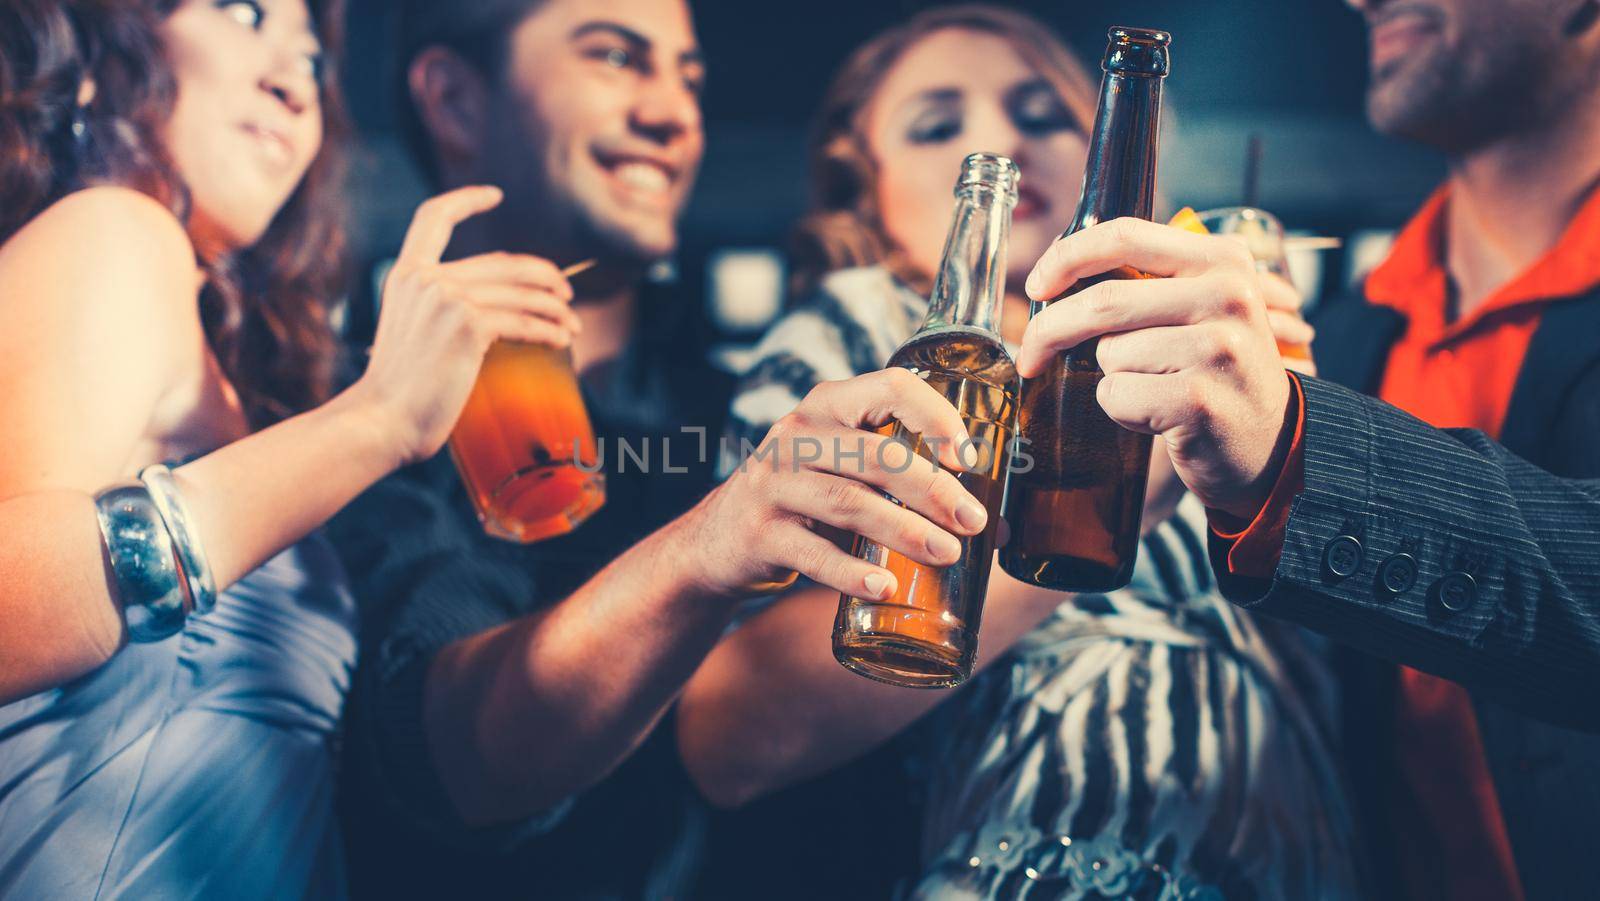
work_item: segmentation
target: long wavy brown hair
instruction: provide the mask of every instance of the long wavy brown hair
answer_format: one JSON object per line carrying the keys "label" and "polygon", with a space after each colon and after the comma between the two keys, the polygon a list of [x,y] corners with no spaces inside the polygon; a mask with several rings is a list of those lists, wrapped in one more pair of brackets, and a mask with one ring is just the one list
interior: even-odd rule
{"label": "long wavy brown hair", "polygon": [[[181,0],[7,0],[0,4],[0,244],[47,207],[71,192],[99,183],[136,188],[158,200],[186,223],[190,211],[189,192],[158,135],[172,112],[178,90],[159,34],[159,25]],[[343,285],[345,232],[339,190],[348,125],[333,73],[341,36],[342,0],[307,0],[327,57],[320,90],[324,139],[306,175],[257,243],[221,258],[198,261],[207,277],[199,309],[209,344],[257,429],[318,404],[331,394],[339,346],[329,321],[328,304]],[[95,87],[92,101],[79,108],[80,88],[92,77]]]}
{"label": "long wavy brown hair", "polygon": [[1004,40],[1053,87],[1066,109],[1082,124],[1094,121],[1097,87],[1077,59],[1043,22],[1024,13],[990,6],[971,4],[928,9],[875,36],[852,54],[833,79],[815,119],[809,145],[809,166],[812,190],[811,210],[798,222],[792,239],[790,297],[798,300],[813,291],[823,276],[836,269],[879,264],[923,294],[930,288],[931,274],[918,271],[886,232],[877,203],[877,163],[866,141],[866,112],[890,70],[913,45],[931,33],[950,28],[992,33]]}

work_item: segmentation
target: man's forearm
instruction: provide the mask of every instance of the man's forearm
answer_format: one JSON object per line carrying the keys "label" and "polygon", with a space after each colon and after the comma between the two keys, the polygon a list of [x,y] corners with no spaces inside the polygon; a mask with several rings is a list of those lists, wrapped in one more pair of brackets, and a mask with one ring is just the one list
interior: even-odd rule
{"label": "man's forearm", "polygon": [[[678,741],[685,766],[703,794],[718,806],[735,807],[846,762],[891,738],[948,697],[948,692],[903,688],[871,681],[845,670],[832,656],[828,635],[840,600],[837,592],[813,586],[792,593],[741,626],[711,654],[692,680],[677,713]],[[975,672],[983,670],[1055,609],[1067,596],[1016,582],[997,568],[991,579]]]}
{"label": "man's forearm", "polygon": [[675,547],[674,526],[668,525],[617,559],[565,600],[542,612],[454,643],[440,652],[429,671],[422,709],[430,750],[452,804],[468,824],[484,825],[528,816],[596,783],[640,745],[726,627],[733,609],[727,600],[702,596]]}

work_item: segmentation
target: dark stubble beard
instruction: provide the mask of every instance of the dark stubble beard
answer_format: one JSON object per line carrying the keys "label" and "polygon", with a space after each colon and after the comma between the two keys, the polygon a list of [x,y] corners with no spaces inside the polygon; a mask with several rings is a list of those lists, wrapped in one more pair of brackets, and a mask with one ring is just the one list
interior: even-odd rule
{"label": "dark stubble beard", "polygon": [[1503,137],[1535,127],[1548,112],[1562,74],[1561,47],[1544,36],[1533,34],[1525,23],[1498,20],[1480,23],[1453,48],[1441,36],[1432,37],[1423,53],[1394,60],[1371,77],[1366,106],[1369,122],[1381,133],[1421,143],[1452,156],[1464,155]]}

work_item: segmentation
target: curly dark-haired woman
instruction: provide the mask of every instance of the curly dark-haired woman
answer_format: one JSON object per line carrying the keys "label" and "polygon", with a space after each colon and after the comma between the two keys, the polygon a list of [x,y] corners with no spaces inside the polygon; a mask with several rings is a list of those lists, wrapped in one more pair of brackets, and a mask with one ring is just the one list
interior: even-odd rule
{"label": "curly dark-haired woman", "polygon": [[7,439],[0,463],[0,893],[0,897],[339,897],[343,892],[332,812],[331,743],[354,657],[353,608],[336,560],[314,530],[343,504],[398,465],[434,454],[460,411],[487,347],[498,338],[561,343],[570,335],[569,286],[547,263],[509,255],[439,262],[454,224],[499,202],[495,188],[469,188],[436,198],[419,210],[387,292],[370,364],[350,388],[332,397],[336,345],[324,303],[339,290],[342,248],[334,185],[342,120],[328,60],[339,12],[333,0],[11,0],[0,6],[0,427]]}

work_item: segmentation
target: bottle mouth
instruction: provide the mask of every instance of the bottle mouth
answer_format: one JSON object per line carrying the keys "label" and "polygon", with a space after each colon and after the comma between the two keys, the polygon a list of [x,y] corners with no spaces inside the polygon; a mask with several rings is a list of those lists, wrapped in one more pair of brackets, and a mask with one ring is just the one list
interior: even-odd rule
{"label": "bottle mouth", "polygon": [[998,154],[981,152],[966,156],[955,190],[957,194],[977,188],[993,191],[1001,195],[1009,202],[1014,203],[1017,197],[1017,190],[1020,180],[1020,169],[1010,158]]}
{"label": "bottle mouth", "polygon": [[1165,77],[1169,71],[1168,47],[1171,41],[1170,33],[1160,30],[1126,27],[1112,27],[1108,32],[1108,45],[1102,68],[1107,72]]}
{"label": "bottle mouth", "polygon": [[1170,45],[1171,37],[1170,33],[1159,30],[1117,26],[1108,30],[1108,40],[1113,43],[1138,43],[1165,46]]}

